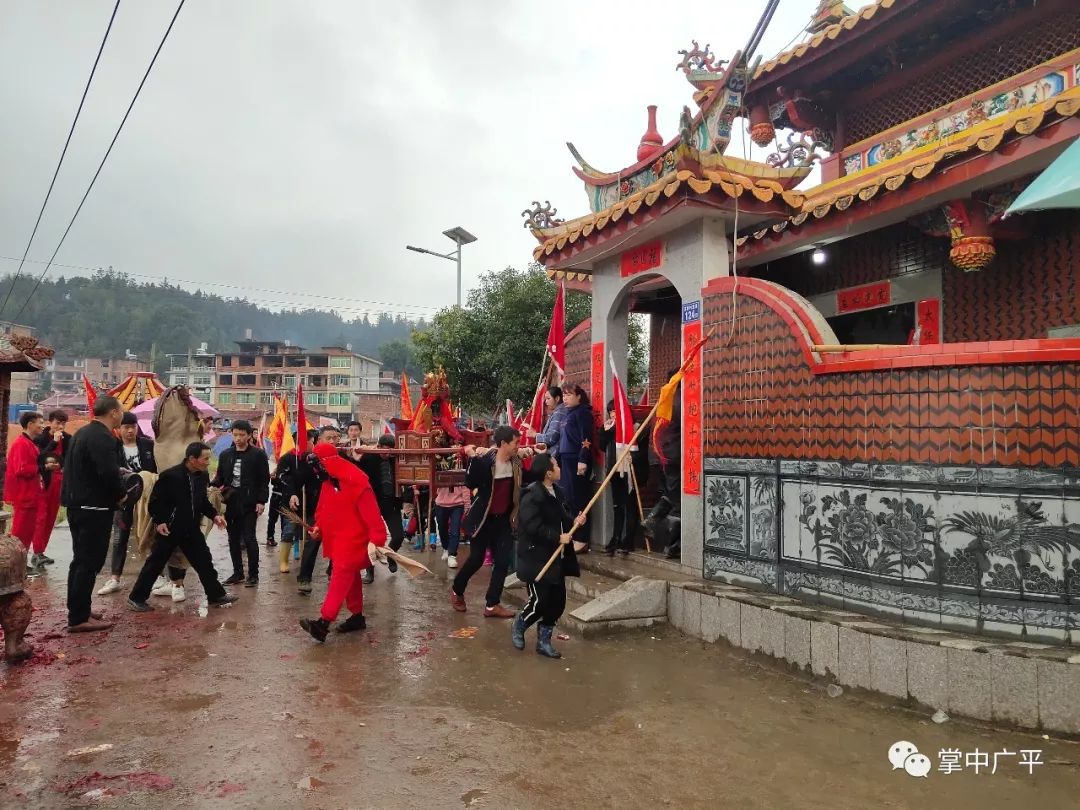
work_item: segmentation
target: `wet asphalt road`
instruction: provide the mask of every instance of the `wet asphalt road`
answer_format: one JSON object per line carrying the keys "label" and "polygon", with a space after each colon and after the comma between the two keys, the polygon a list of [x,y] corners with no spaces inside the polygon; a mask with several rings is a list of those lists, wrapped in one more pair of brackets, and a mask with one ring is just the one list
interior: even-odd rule
{"label": "wet asphalt road", "polygon": [[[277,573],[276,558],[264,553],[262,581],[257,589],[235,588],[242,601],[228,608],[207,610],[194,574],[188,574],[188,602],[153,599],[159,610],[143,616],[123,609],[124,592],[94,599],[118,624],[106,634],[68,637],[63,606],[70,537],[62,526],[48,549],[59,562],[29,586],[36,608],[31,634],[40,651],[28,665],[0,668],[0,807],[233,808],[843,808],[1074,808],[1080,806],[1080,745],[1013,731],[996,731],[954,721],[936,726],[925,716],[851,695],[829,698],[821,684],[721,644],[705,645],[668,629],[587,641],[578,638],[557,642],[566,657],[552,662],[533,653],[510,648],[508,622],[482,618],[484,568],[469,589],[469,613],[449,610],[443,577],[413,579],[380,571],[375,585],[366,589],[369,630],[316,644],[296,626],[299,617],[316,615],[326,579],[320,569],[312,599],[297,595],[294,577]],[[896,740],[910,740],[937,763],[938,750],[1042,749],[1045,763],[1032,774],[1005,758],[997,773],[931,773],[923,780],[892,769],[886,754]],[[215,530],[210,541],[222,577],[229,573],[224,533]],[[421,558],[441,576],[445,566],[426,551]],[[139,566],[132,561],[126,576],[129,586]]]}

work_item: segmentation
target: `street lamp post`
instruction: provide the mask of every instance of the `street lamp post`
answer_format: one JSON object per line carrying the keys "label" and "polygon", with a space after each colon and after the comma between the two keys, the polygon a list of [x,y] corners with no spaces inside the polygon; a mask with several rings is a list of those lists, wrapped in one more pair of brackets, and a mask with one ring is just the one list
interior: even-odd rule
{"label": "street lamp post", "polygon": [[443,232],[443,235],[454,241],[457,247],[453,253],[444,254],[411,245],[405,246],[408,250],[435,256],[456,262],[457,270],[457,307],[461,308],[462,294],[462,275],[461,254],[462,246],[477,241],[477,238],[463,228],[459,226]]}

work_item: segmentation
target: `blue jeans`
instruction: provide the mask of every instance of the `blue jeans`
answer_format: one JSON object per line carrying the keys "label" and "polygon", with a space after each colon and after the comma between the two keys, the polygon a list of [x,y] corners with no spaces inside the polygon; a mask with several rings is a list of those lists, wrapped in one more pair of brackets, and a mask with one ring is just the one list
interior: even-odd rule
{"label": "blue jeans", "polygon": [[464,513],[464,506],[460,505],[447,507],[436,505],[434,511],[434,515],[441,541],[442,546],[450,556],[456,556],[461,536],[461,523]]}

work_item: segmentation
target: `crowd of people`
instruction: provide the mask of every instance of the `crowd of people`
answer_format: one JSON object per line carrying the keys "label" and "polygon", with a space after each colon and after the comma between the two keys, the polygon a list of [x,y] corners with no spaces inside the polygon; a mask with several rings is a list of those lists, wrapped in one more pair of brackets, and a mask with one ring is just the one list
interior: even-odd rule
{"label": "crowd of people", "polygon": [[[293,439],[310,450],[286,452],[273,467],[246,420],[231,422],[232,444],[223,451],[211,476],[212,448],[202,440],[188,444],[181,462],[159,471],[153,439],[142,434],[136,418],[109,395],[96,398],[90,422],[72,435],[66,432],[67,413],[22,413],[22,432],[9,449],[4,496],[15,508],[10,533],[21,544],[27,575],[37,575],[54,562],[45,552],[62,503],[73,542],[67,581],[68,631],[74,633],[104,631],[113,625],[91,606],[95,580],[108,560],[111,566],[98,596],[124,591],[124,569],[136,545],[146,558],[127,595],[127,607],[134,612],[152,611],[151,595],[184,601],[186,568],[194,568],[210,606],[225,606],[239,599],[224,586],[258,587],[261,552],[256,534],[260,516],[266,514],[266,546],[277,550],[279,573],[288,574],[298,559],[297,591],[309,596],[320,553],[328,560],[329,583],[318,617],[300,621],[304,630],[321,643],[344,605],[351,615],[337,627],[341,633],[364,629],[363,586],[374,581],[373,545],[392,574],[407,536],[416,536],[415,550],[440,547],[448,569],[456,569],[448,597],[453,609],[465,613],[468,582],[486,563],[492,567],[483,610],[485,618],[512,619],[512,645],[523,650],[526,629],[537,623],[537,653],[558,658],[551,634],[566,604],[565,577],[580,575],[577,555],[588,550],[586,535],[586,506],[593,494],[594,451],[601,450],[609,470],[616,463],[613,402],[601,429],[595,427],[587,393],[579,385],[547,390],[544,431],[528,431],[526,447],[518,430],[505,424],[494,428],[490,447],[460,446],[465,482],[436,488],[433,501],[427,487],[399,486],[393,453],[395,438],[385,434],[373,447],[363,444],[360,423],[323,428]],[[640,491],[649,475],[649,453],[643,446],[633,451],[631,467],[614,476],[612,536],[603,549],[609,554],[630,552],[639,523]],[[647,530],[661,520],[677,521],[667,555],[678,556],[678,464],[663,464],[662,498],[645,523]],[[206,538],[212,524],[226,531],[232,573],[220,582]],[[0,611],[12,660],[29,654],[18,625],[0,593]],[[512,565],[529,593],[525,607],[516,613],[502,605],[502,590]],[[469,544],[468,558],[458,566],[461,543]],[[143,499],[146,473],[152,474],[152,491]],[[141,520],[146,535],[133,544]]]}

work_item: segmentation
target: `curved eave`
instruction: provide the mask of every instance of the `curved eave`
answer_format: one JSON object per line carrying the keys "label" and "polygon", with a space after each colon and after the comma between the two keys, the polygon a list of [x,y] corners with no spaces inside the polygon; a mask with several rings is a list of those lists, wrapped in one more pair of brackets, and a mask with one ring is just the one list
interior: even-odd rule
{"label": "curved eave", "polygon": [[[891,9],[897,0],[878,0],[863,7],[814,35],[808,40],[762,63],[754,73],[753,79],[758,80],[773,72],[801,59],[808,53],[813,56],[831,49],[839,37],[841,43],[846,43],[859,33],[858,28],[862,22],[872,20],[880,11]],[[853,30],[856,34],[846,34]]]}
{"label": "curved eave", "polygon": [[790,209],[800,209],[806,200],[801,192],[784,189],[778,182],[762,179],[756,180],[724,171],[704,170],[701,177],[686,169],[670,174],[603,211],[585,216],[558,227],[560,232],[551,234],[534,250],[534,258],[540,260],[582,240],[587,241],[596,234],[626,218],[630,219],[670,199],[680,192],[685,196],[701,197],[712,194],[719,194],[733,200],[747,193],[754,201],[767,204],[779,200]]}
{"label": "curved eave", "polygon": [[786,219],[737,238],[738,245],[779,235],[792,228],[798,228],[811,219],[820,220],[835,212],[847,211],[852,205],[868,202],[882,193],[898,191],[908,180],[919,181],[944,168],[952,159],[974,152],[990,153],[998,150],[1010,136],[1026,137],[1038,131],[1051,115],[1059,120],[1080,115],[1080,87],[1075,87],[1060,95],[1040,103],[988,121],[957,134],[940,143],[897,158],[872,169],[839,179],[808,190],[798,213]]}

